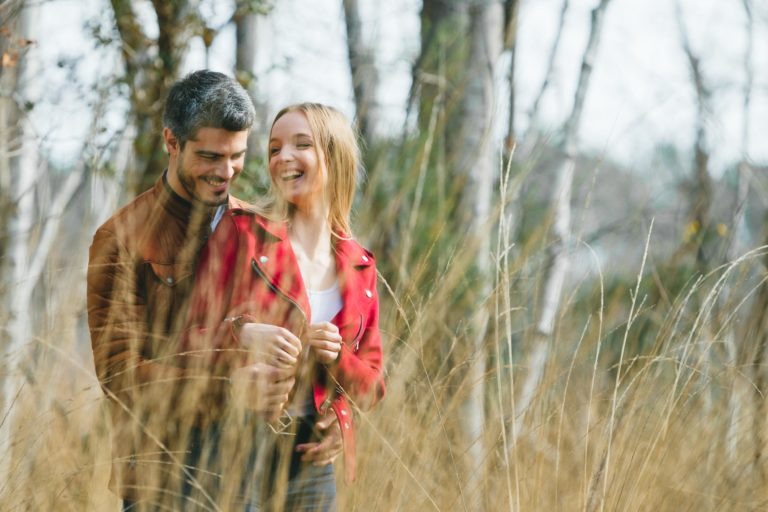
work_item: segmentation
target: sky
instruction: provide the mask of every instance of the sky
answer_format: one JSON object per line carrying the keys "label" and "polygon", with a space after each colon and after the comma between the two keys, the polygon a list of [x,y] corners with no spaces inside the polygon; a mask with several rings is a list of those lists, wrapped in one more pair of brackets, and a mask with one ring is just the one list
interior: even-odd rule
{"label": "sky", "polygon": [[[673,144],[688,152],[692,148],[695,122],[695,96],[682,47],[673,0],[611,0],[579,133],[583,150],[605,154],[631,168],[646,170],[658,144]],[[89,91],[72,87],[76,81],[99,82],[121,68],[118,56],[102,50],[100,56],[83,28],[86,23],[109,23],[109,10],[103,0],[53,0],[36,8],[29,34],[37,43],[29,58],[35,81],[29,92],[38,103],[32,118],[52,157],[65,163],[78,157],[87,125]],[[267,99],[270,115],[284,105],[298,101],[319,101],[336,105],[350,117],[355,115],[346,53],[343,14],[340,0],[276,0],[271,15],[260,20],[257,73],[260,95]],[[746,21],[741,1],[681,0],[685,23],[713,93],[709,127],[713,174],[718,175],[740,158],[744,147],[742,140],[745,34]],[[419,0],[361,1],[365,40],[374,47],[381,81],[379,99],[383,131],[397,133],[402,129],[412,61],[418,55]],[[543,80],[546,61],[555,33],[562,0],[522,0],[517,62],[518,128],[525,130],[529,121],[529,108]],[[552,85],[542,104],[542,125],[553,131],[560,127],[569,113],[589,28],[590,11],[598,0],[571,0]],[[768,122],[768,2],[755,0],[754,63],[755,72],[746,156],[757,164],[768,165],[768,146],[761,141]],[[234,63],[234,31],[224,30],[214,42],[209,61],[213,69],[230,72]],[[497,137],[502,138],[506,108],[505,75],[508,56],[504,54],[498,63]],[[229,0],[201,0],[214,26],[225,21],[232,10]],[[124,121],[128,105],[117,97],[102,120],[105,132]],[[201,41],[192,42],[184,69],[191,70],[206,65]],[[57,64],[62,58],[78,60],[77,77],[69,76]],[[138,0],[134,3],[143,14],[145,26],[152,28],[151,9],[147,1]]]}

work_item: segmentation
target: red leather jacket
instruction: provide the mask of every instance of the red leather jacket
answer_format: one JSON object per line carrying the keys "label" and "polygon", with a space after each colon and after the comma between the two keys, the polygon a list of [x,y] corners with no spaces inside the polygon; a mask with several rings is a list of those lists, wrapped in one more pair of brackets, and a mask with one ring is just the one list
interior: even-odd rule
{"label": "red leather jacket", "polygon": [[[311,318],[309,301],[284,223],[272,222],[248,210],[236,209],[225,214],[201,254],[190,304],[190,324],[197,340],[193,345],[200,347],[201,334],[205,335],[207,348],[213,348],[220,357],[226,358],[226,348],[239,348],[231,320],[236,318],[285,327],[301,338]],[[378,323],[378,297],[376,289],[377,274],[373,255],[351,239],[340,239],[335,242],[337,272],[343,304],[342,310],[331,320],[338,328],[343,341],[341,352],[335,364],[326,367],[310,360],[303,363],[312,365],[314,406],[323,415],[330,406],[337,415],[342,434],[346,480],[353,481],[355,472],[355,445],[353,419],[350,403],[365,410],[383,397],[385,389],[382,371],[382,351]],[[227,363],[219,366],[231,369],[232,358]]]}

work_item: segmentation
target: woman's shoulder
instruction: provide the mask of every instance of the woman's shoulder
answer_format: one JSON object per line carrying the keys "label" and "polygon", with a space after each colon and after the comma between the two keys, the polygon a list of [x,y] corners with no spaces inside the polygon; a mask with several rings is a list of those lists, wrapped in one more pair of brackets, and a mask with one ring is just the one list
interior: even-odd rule
{"label": "woman's shoulder", "polygon": [[371,266],[375,265],[375,256],[371,251],[362,245],[359,241],[352,237],[343,237],[338,239],[337,244],[337,250],[346,256],[350,262],[356,266]]}

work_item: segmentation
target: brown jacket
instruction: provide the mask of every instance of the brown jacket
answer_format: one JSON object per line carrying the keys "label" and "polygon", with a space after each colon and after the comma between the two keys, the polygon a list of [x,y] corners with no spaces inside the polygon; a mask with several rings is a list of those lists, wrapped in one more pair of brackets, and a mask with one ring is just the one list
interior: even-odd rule
{"label": "brown jacket", "polygon": [[[216,413],[216,382],[211,382],[209,376],[181,369],[176,356],[175,334],[186,318],[187,302],[194,280],[193,276],[199,252],[210,231],[210,209],[197,208],[172,192],[163,175],[154,186],[117,212],[96,231],[90,250],[87,280],[88,319],[96,373],[108,400],[112,425],[112,475],[109,486],[123,498],[138,499],[147,495],[148,490],[161,487],[169,468],[183,460],[182,452],[188,427]],[[246,203],[230,197],[229,207],[245,207]]]}

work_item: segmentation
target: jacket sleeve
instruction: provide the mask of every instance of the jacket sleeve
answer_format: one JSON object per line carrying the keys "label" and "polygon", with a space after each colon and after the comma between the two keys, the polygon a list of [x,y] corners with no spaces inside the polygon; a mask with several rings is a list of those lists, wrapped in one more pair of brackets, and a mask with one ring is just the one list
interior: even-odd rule
{"label": "jacket sleeve", "polygon": [[156,383],[163,389],[157,392],[167,394],[166,388],[172,387],[187,376],[184,371],[170,364],[161,364],[145,359],[143,353],[151,331],[146,323],[146,301],[141,292],[138,282],[138,265],[112,231],[101,227],[96,233],[90,248],[87,275],[87,309],[92,348],[97,378],[108,397],[120,401],[126,406],[131,406],[139,395],[146,396],[150,395],[148,387]]}
{"label": "jacket sleeve", "polygon": [[383,356],[381,340],[379,329],[379,305],[378,294],[376,290],[376,274],[375,267],[371,267],[371,282],[367,289],[371,290],[372,294],[365,314],[366,322],[357,341],[351,345],[343,344],[338,363],[335,368],[334,375],[344,392],[363,410],[367,410],[377,403],[385,395],[385,387],[383,371]]}

